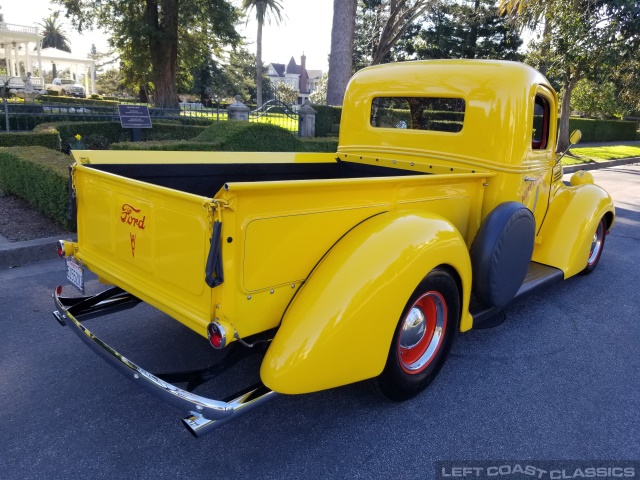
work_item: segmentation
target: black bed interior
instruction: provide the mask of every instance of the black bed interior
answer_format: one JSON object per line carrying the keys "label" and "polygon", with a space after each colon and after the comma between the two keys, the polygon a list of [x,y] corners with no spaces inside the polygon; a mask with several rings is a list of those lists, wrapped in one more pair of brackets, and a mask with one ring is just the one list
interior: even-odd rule
{"label": "black bed interior", "polygon": [[92,168],[141,181],[198,195],[212,197],[225,183],[238,182],[252,182],[323,179],[360,178],[416,175],[422,173],[406,170],[338,161],[334,163],[286,164],[118,164],[86,165]]}

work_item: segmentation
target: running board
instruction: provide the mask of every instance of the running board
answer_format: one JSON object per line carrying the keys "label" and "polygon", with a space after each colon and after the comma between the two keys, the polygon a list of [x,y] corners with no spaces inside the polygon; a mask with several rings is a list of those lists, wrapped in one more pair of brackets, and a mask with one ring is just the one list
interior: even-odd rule
{"label": "running board", "polygon": [[[561,282],[564,278],[564,273],[562,270],[535,262],[531,262],[524,281],[513,300],[522,298],[544,287]],[[495,327],[504,321],[504,317],[497,316],[502,312],[502,308],[494,307],[487,307],[477,302],[473,296],[470,306],[470,312],[473,318],[473,329],[483,329]]]}

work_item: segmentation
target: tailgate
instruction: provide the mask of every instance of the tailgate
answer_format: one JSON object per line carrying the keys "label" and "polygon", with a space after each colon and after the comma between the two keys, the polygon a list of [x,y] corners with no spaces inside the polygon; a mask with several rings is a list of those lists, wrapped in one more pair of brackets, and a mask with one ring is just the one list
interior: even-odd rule
{"label": "tailgate", "polygon": [[211,235],[209,216],[211,211],[206,208],[207,198],[161,187],[96,170],[88,166],[77,164],[74,174],[78,212],[78,252],[74,256],[103,280],[118,286],[180,321],[190,328],[205,336],[211,310],[211,290],[205,283],[205,267]]}

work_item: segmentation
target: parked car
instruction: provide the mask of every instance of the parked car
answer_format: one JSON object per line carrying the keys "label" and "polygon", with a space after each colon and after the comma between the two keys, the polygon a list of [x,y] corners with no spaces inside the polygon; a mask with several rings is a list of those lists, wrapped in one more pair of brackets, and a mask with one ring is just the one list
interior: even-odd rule
{"label": "parked car", "polygon": [[48,90],[58,91],[60,95],[67,96],[72,96],[84,98],[86,97],[86,93],[85,88],[74,80],[70,79],[55,78],[52,84],[48,84],[44,87]]}

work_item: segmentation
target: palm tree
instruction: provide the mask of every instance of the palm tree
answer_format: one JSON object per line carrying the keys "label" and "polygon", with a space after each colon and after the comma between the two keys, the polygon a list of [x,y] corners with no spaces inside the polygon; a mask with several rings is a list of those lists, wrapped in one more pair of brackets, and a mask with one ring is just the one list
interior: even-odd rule
{"label": "palm tree", "polygon": [[[66,33],[58,19],[60,13],[56,11],[52,13],[49,17],[43,19],[43,23],[38,24],[42,29],[42,34],[44,37],[42,41],[42,48],[54,48],[65,51],[71,52]],[[57,75],[56,64],[52,63],[52,75],[54,79]]]}
{"label": "palm tree", "polygon": [[256,44],[257,45],[256,58],[256,75],[257,103],[258,109],[262,104],[262,29],[265,19],[270,22],[272,18],[278,26],[283,19],[282,12],[283,8],[279,0],[243,0],[242,8],[248,13],[255,8],[258,25]]}
{"label": "palm tree", "polygon": [[58,20],[59,12],[54,12],[48,17],[43,19],[43,23],[38,24],[42,29],[42,33],[44,37],[42,43],[42,48],[47,48],[51,47],[68,52],[72,52],[68,42],[68,38],[64,30],[60,21]]}
{"label": "palm tree", "polygon": [[500,14],[506,16],[511,23],[520,27],[520,30],[527,27],[531,30],[535,30],[540,21],[544,22],[543,34],[541,46],[541,64],[538,69],[543,75],[547,75],[548,65],[548,58],[550,47],[552,24],[550,16],[548,13],[553,1],[549,0],[500,0],[499,7]]}

